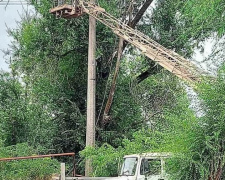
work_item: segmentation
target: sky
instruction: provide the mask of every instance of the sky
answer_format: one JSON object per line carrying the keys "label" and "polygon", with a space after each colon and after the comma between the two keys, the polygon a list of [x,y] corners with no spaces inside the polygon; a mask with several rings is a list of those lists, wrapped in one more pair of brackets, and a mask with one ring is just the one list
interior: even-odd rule
{"label": "sky", "polygon": [[20,20],[20,15],[24,12],[23,7],[26,11],[27,7],[29,9],[31,9],[26,6],[28,5],[23,6],[19,5],[9,5],[6,7],[5,5],[1,5],[1,2],[0,4],[0,11],[1,15],[0,19],[0,69],[5,71],[9,71],[9,66],[5,61],[3,52],[1,50],[5,50],[9,47],[8,46],[12,40],[13,39],[9,37],[6,30],[7,30],[6,25],[10,28],[17,28],[17,23],[15,22]]}

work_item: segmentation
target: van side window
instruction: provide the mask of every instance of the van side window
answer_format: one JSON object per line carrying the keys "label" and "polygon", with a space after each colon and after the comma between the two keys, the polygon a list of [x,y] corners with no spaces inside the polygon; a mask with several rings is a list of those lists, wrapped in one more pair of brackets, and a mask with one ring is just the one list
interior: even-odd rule
{"label": "van side window", "polygon": [[147,176],[156,175],[160,175],[161,173],[161,160],[157,159],[142,159],[140,171],[141,176],[142,175],[149,175]]}

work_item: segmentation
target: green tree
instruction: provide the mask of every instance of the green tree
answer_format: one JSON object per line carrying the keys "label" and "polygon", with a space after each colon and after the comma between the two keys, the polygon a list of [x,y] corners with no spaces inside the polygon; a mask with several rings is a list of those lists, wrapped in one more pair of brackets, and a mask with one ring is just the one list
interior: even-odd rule
{"label": "green tree", "polygon": [[[28,141],[30,145],[37,147],[44,147],[47,152],[54,152],[81,151],[85,146],[86,103],[88,28],[88,20],[87,16],[69,20],[57,19],[48,13],[51,6],[49,1],[44,0],[39,4],[33,3],[39,16],[25,16],[17,29],[10,31],[10,35],[14,38],[15,42],[12,46],[12,57],[11,66],[13,73],[22,78],[23,85],[11,77],[7,81],[3,79],[1,88],[3,101],[2,107],[7,110],[1,112],[0,116],[5,119],[0,128],[3,135],[2,141],[7,145]],[[90,151],[90,155],[94,155],[93,161],[101,153],[101,158],[93,162],[97,169],[94,175],[111,175],[116,173],[115,162],[110,165],[105,160],[115,158],[119,161],[124,153],[132,153],[148,151],[171,151],[176,153],[187,154],[187,156],[180,156],[172,162],[171,170],[175,177],[190,179],[205,179],[210,173],[210,166],[204,158],[208,158],[212,160],[215,154],[211,153],[211,149],[203,150],[205,154],[201,154],[204,147],[212,141],[216,147],[215,135],[218,135],[219,130],[204,128],[203,123],[210,124],[209,119],[214,118],[214,114],[210,116],[206,115],[201,119],[197,119],[189,108],[189,103],[181,83],[171,74],[163,70],[150,60],[141,56],[129,45],[122,61],[116,94],[112,108],[110,123],[105,126],[101,126],[102,110],[105,104],[105,95],[108,91],[115,64],[111,57],[117,47],[118,38],[114,35],[110,29],[97,22],[97,98],[96,102],[97,110],[97,144],[100,149]],[[224,21],[223,9],[225,3],[221,0],[209,1],[198,1],[194,0],[184,1],[172,0],[164,1],[160,0],[148,22],[144,17],[136,27],[163,45],[187,57],[191,57],[194,50],[200,43],[216,32],[222,38],[224,25],[220,22]],[[136,5],[131,3],[133,1],[108,1],[102,0],[98,3],[112,14],[125,21],[129,17],[135,15],[142,1],[136,1]],[[205,112],[217,103],[209,105],[206,100],[207,107]],[[222,166],[222,161],[216,159],[217,165]],[[180,170],[176,164],[181,164],[184,169]],[[209,14],[212,20],[206,20]],[[203,99],[212,94],[206,94]],[[101,165],[101,160],[107,168]],[[208,134],[211,129],[213,135]],[[13,90],[8,89],[12,85]],[[222,93],[222,89],[216,94]],[[5,86],[8,82],[10,86]],[[104,145],[106,141],[109,145]],[[20,96],[15,95],[14,91]],[[116,150],[115,154],[111,152]],[[12,136],[14,132],[16,136]]]}

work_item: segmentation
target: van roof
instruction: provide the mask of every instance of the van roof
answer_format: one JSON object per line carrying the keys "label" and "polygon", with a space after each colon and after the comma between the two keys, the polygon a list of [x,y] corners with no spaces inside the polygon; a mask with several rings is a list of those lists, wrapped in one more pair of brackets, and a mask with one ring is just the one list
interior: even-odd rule
{"label": "van roof", "polygon": [[166,157],[164,158],[168,157],[167,158],[172,156],[172,153],[165,152],[159,153],[151,152],[146,153],[134,154],[129,155],[125,155],[124,158],[131,157],[151,157],[155,158],[160,157]]}

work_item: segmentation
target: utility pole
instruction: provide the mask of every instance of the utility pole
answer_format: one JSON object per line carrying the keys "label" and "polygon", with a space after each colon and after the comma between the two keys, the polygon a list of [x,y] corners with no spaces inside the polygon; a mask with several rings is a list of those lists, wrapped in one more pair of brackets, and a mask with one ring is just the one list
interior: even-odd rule
{"label": "utility pole", "polygon": [[[96,99],[95,101],[96,87],[96,63],[95,59],[96,45],[96,21],[94,17],[89,16],[89,41],[88,60],[88,80],[87,99],[87,116],[86,135],[86,146],[89,146],[94,147],[95,145],[95,105]],[[87,160],[85,164],[85,176],[90,176],[91,172],[92,174],[92,169],[91,160]],[[94,4],[96,0],[90,0],[90,2]]]}

